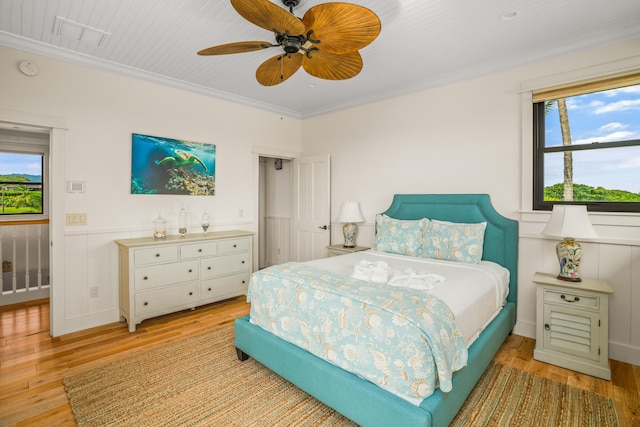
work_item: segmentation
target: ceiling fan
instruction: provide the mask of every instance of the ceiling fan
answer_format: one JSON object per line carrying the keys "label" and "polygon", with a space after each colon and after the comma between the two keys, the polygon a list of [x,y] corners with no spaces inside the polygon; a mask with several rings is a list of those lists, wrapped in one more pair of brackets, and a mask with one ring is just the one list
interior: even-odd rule
{"label": "ceiling fan", "polygon": [[256,71],[256,80],[264,86],[272,86],[284,82],[301,67],[309,74],[319,78],[333,80],[344,80],[356,76],[363,68],[362,58],[358,51],[372,42],[380,34],[381,24],[379,18],[370,10],[361,6],[338,2],[320,4],[310,8],[301,20],[293,14],[293,8],[299,4],[300,0],[281,0],[284,5],[289,8],[289,12],[268,0],[230,0],[233,7],[241,16],[256,25],[274,33],[275,43],[263,41],[249,41],[232,43],[215,46],[199,51],[197,55],[220,55],[256,51],[274,47],[282,47],[282,52],[261,64]]}

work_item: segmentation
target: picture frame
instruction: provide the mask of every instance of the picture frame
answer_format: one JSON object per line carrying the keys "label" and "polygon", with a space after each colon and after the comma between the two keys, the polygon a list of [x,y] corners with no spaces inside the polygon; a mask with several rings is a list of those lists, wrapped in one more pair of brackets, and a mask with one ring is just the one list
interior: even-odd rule
{"label": "picture frame", "polygon": [[132,134],[131,179],[131,194],[169,194],[214,196],[215,192],[216,146],[217,145],[135,133]]}

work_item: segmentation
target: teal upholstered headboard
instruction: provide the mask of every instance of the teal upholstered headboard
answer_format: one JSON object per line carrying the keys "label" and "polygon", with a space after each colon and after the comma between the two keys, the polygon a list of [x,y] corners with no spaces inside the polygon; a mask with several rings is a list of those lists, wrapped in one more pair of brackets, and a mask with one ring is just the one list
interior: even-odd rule
{"label": "teal upholstered headboard", "polygon": [[487,222],[483,250],[483,259],[495,262],[507,268],[510,272],[509,294],[507,300],[515,303],[517,299],[518,257],[518,222],[504,217],[494,209],[487,194],[395,194],[391,206],[383,213],[392,218],[412,220],[425,218],[464,223],[472,223]]}

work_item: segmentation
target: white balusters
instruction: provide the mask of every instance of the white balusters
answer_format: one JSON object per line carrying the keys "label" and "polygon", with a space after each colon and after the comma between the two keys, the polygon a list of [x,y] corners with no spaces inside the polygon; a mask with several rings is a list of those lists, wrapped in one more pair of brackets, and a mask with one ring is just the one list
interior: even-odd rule
{"label": "white balusters", "polygon": [[0,259],[3,263],[3,271],[0,277],[0,305],[9,304],[42,298],[49,296],[48,269],[49,229],[48,225],[39,223],[11,225],[3,225],[0,221]]}

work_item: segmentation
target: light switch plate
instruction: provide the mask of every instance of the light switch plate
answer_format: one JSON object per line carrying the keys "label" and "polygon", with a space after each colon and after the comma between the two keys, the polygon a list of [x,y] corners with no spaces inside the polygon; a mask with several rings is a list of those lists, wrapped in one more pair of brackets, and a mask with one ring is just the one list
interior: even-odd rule
{"label": "light switch plate", "polygon": [[87,224],[87,214],[85,213],[67,213],[66,216],[66,225],[69,226],[86,226]]}

